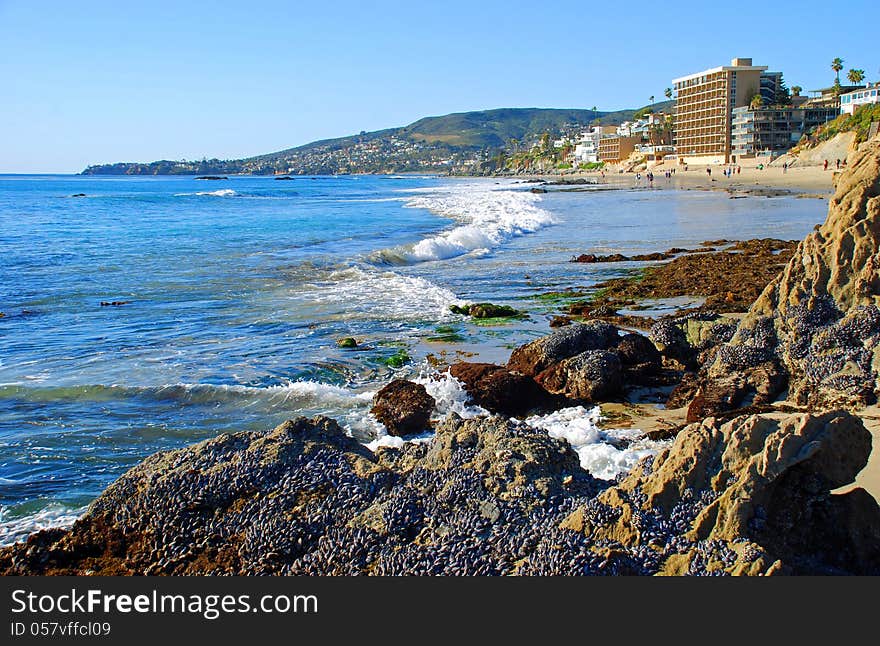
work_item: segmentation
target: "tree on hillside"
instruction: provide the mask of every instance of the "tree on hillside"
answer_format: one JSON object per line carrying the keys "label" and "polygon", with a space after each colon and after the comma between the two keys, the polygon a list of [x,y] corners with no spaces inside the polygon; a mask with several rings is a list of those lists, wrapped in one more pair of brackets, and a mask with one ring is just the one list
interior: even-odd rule
{"label": "tree on hillside", "polygon": [[548,151],[551,147],[551,140],[549,132],[544,132],[540,138],[540,144],[542,152]]}
{"label": "tree on hillside", "polygon": [[673,92],[671,88],[667,88],[664,90],[664,94],[667,99],[672,99],[673,93]]}
{"label": "tree on hillside", "polygon": [[783,77],[780,74],[780,78],[774,98],[774,105],[787,106],[792,104],[791,95]]}
{"label": "tree on hillside", "polygon": [[595,112],[597,111],[597,106],[594,105],[591,109],[594,113]]}
{"label": "tree on hillside", "polygon": [[844,60],[836,56],[831,63],[831,68],[836,74],[836,83],[838,87],[840,83],[839,74],[843,67]]}
{"label": "tree on hillside", "polygon": [[794,85],[791,89],[791,94],[796,97],[799,97],[803,89],[802,87],[798,85]]}
{"label": "tree on hillside", "polygon": [[851,84],[856,85],[860,84],[864,80],[865,76],[864,70],[858,69],[850,69],[847,75],[847,78]]}
{"label": "tree on hillside", "polygon": [[649,98],[649,100],[652,106],[653,106],[654,100],[655,99],[654,95],[651,95]]}

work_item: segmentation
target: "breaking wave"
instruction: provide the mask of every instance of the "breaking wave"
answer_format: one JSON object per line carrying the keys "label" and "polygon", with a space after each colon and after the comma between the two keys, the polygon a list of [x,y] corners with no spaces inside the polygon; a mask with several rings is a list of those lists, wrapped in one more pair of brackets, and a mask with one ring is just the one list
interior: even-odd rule
{"label": "breaking wave", "polygon": [[553,215],[537,205],[541,199],[539,195],[518,190],[504,189],[488,189],[483,185],[465,185],[425,194],[417,188],[408,192],[417,193],[406,201],[406,207],[426,209],[457,222],[456,226],[412,244],[383,250],[375,253],[370,258],[372,262],[397,265],[449,259],[467,254],[486,253],[502,245],[513,238],[533,233],[554,223]]}
{"label": "breaking wave", "polygon": [[[377,318],[390,320],[417,321],[429,320],[446,321],[454,318],[449,309],[452,304],[461,305],[465,303],[450,290],[420,277],[405,276],[391,271],[382,271],[375,268],[353,266],[331,271],[322,280],[309,283],[298,290],[295,298],[321,303],[324,308],[330,307],[338,309],[338,314],[348,320],[373,320]],[[321,312],[325,316],[332,316],[332,312]]]}

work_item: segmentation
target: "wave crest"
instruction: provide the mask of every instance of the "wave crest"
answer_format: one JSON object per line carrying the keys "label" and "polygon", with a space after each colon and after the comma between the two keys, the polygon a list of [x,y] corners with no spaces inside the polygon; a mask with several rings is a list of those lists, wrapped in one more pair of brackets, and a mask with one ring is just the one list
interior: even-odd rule
{"label": "wave crest", "polygon": [[379,251],[371,256],[372,261],[385,264],[408,264],[453,258],[471,253],[487,253],[513,238],[533,233],[555,222],[553,215],[538,205],[541,199],[539,195],[518,190],[504,189],[487,189],[481,186],[465,185],[426,195],[420,194],[410,197],[405,204],[410,208],[422,208],[459,222],[457,226],[433,236],[425,238],[414,244]]}

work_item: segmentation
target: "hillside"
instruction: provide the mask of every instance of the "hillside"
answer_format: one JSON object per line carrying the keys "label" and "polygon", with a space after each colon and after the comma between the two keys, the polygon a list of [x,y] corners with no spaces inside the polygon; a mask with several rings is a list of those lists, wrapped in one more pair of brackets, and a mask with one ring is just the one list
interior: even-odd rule
{"label": "hillside", "polygon": [[[407,126],[318,141],[301,146],[240,160],[162,161],[147,163],[119,163],[90,166],[82,172],[87,175],[118,174],[164,175],[169,174],[265,174],[284,173],[307,174],[423,172],[487,172],[493,156],[515,143],[526,144],[549,132],[554,137],[595,123],[616,124],[632,118],[636,110],[608,112],[580,109],[504,108],[492,110],[457,113],[421,119]],[[667,103],[656,103],[655,109],[663,109]]]}

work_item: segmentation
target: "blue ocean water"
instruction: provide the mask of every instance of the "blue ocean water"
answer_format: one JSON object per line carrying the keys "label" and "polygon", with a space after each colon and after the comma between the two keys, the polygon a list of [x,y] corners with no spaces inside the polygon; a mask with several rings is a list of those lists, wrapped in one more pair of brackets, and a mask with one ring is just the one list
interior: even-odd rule
{"label": "blue ocean water", "polygon": [[[697,244],[705,239],[765,237],[800,238],[825,217],[825,201],[787,198],[730,200],[724,193],[660,189],[531,194],[528,185],[506,181],[420,177],[299,177],[287,182],[268,177],[231,177],[220,182],[181,177],[6,176],[0,176],[0,445],[0,543],[9,542],[38,527],[70,521],[115,478],[148,454],[229,431],[263,429],[300,414],[326,413],[337,417],[358,437],[367,441],[382,430],[368,414],[371,395],[394,375],[430,371],[426,355],[502,357],[515,344],[545,332],[553,308],[536,296],[544,291],[587,286],[625,270],[626,266],[570,264],[570,257],[583,252],[636,253]],[[530,318],[498,326],[479,326],[449,312],[449,304],[487,300],[528,310]],[[336,339],[352,335],[361,342],[357,351],[337,348]]]}

